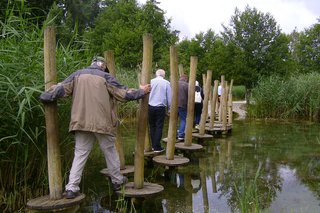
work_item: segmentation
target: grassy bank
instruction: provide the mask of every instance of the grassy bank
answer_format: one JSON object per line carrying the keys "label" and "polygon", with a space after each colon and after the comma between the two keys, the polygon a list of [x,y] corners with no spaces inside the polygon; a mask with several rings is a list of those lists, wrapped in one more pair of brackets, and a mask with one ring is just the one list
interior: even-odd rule
{"label": "grassy bank", "polygon": [[258,86],[252,91],[252,98],[253,104],[248,107],[248,115],[252,118],[299,119],[313,121],[319,121],[320,93],[319,94],[320,86],[320,74],[316,73],[310,73],[308,74],[304,74],[293,76],[287,79],[283,79],[278,77],[271,77],[260,81]]}

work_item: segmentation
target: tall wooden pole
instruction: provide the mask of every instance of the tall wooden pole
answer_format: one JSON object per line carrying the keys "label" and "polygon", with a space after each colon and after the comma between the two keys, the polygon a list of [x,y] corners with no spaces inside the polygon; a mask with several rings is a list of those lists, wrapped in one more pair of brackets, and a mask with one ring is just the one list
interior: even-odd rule
{"label": "tall wooden pole", "polygon": [[227,130],[227,106],[228,92],[229,88],[228,83],[229,82],[225,81],[222,94],[223,98],[222,105],[222,130]]}
{"label": "tall wooden pole", "polygon": [[[62,178],[61,171],[60,150],[58,140],[58,129],[57,106],[57,102],[52,102],[54,103],[44,104],[45,112],[46,127],[47,143],[48,173],[49,177],[49,183],[50,199],[55,200],[62,198]],[[52,85],[56,84],[56,48],[56,32],[54,27],[50,26],[45,29],[44,36],[44,60],[45,82],[45,90],[48,90]]]}
{"label": "tall wooden pole", "polygon": [[222,122],[222,111],[223,95],[224,90],[225,78],[223,74],[221,77],[220,86],[221,84],[221,90],[222,94],[220,94],[221,96],[220,95],[219,108],[219,114],[218,118],[219,122]]}
{"label": "tall wooden pole", "polygon": [[179,77],[183,76],[184,74],[184,69],[182,64],[180,64],[178,65],[179,73]]}
{"label": "tall wooden pole", "polygon": [[195,84],[197,67],[198,59],[196,56],[191,56],[190,61],[190,72],[189,76],[188,93],[188,99],[187,114],[186,123],[185,134],[185,138],[184,145],[187,146],[191,146],[192,144],[192,132],[194,120],[194,109],[195,89]]}
{"label": "tall wooden pole", "polygon": [[202,135],[204,135],[205,131],[205,126],[207,118],[208,110],[208,105],[210,92],[211,88],[212,76],[212,71],[208,69],[207,74],[205,86],[205,93],[204,98],[203,105],[200,122],[199,134]]}
{"label": "tall wooden pole", "polygon": [[232,105],[233,100],[232,95],[233,79],[232,79],[230,83],[228,95],[228,123],[227,121],[228,125],[232,125],[233,115],[233,103]]}
{"label": "tall wooden pole", "polygon": [[[121,170],[125,169],[125,158],[123,148],[123,142],[121,137],[121,133],[119,124],[119,120],[118,123],[117,131],[116,144],[116,148],[118,152],[119,156],[120,164],[120,168]],[[114,53],[112,50],[109,50],[104,52],[104,57],[106,60],[107,67],[109,71],[109,73],[115,77],[116,77],[116,68],[115,64]],[[113,103],[115,106],[116,114],[117,112],[117,103],[115,100],[115,103]]]}
{"label": "tall wooden pole", "polygon": [[170,78],[172,95],[170,111],[169,125],[168,134],[168,138],[166,154],[166,158],[169,160],[173,160],[174,158],[175,147],[177,130],[177,125],[178,103],[178,58],[177,49],[175,46],[171,46],[170,49]]}
{"label": "tall wooden pole", "polygon": [[[143,188],[144,184],[144,147],[146,131],[148,116],[148,103],[149,95],[147,95],[140,100],[139,108],[140,112],[138,118],[137,135],[137,139],[135,149],[135,155],[134,164],[135,168],[134,179],[134,186],[137,190]],[[145,85],[150,83],[150,74],[152,70],[153,45],[152,34],[145,34],[143,37],[143,59],[141,77],[141,85]]]}
{"label": "tall wooden pole", "polygon": [[212,96],[211,109],[210,126],[211,130],[214,126],[214,123],[216,115],[215,111],[216,111],[217,102],[218,96],[218,86],[219,82],[220,81],[216,80],[214,82],[214,87]]}

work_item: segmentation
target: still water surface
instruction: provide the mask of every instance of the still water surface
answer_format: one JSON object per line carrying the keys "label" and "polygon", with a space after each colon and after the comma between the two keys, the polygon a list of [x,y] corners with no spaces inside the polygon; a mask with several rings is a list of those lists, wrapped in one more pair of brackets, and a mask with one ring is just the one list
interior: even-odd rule
{"label": "still water surface", "polygon": [[[240,202],[244,200],[243,190],[256,193],[249,199],[256,199],[259,204],[259,209],[263,212],[320,212],[320,124],[265,122],[254,122],[236,121],[233,126],[232,133],[226,137],[218,137],[205,141],[203,151],[190,153],[177,152],[182,154],[190,159],[190,163],[186,166],[170,170],[166,169],[161,166],[146,162],[145,177],[146,181],[160,184],[164,186],[164,191],[154,197],[136,201],[135,209],[138,212],[240,212],[241,206]],[[88,162],[82,185],[82,190],[86,195],[86,200],[81,207],[81,212],[113,212],[115,208],[115,200],[120,199],[112,194],[107,181],[98,171],[105,166],[103,160],[99,162]],[[126,152],[133,153],[135,140],[135,127],[122,129],[122,136]],[[125,160],[132,164],[133,160],[129,158]],[[133,181],[133,176],[128,180]],[[128,207],[132,206],[129,201]]]}

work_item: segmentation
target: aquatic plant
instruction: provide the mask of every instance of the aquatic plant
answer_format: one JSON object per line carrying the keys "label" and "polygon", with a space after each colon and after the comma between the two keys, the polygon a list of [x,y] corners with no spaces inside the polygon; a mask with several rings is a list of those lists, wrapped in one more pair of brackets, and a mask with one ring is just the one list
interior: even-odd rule
{"label": "aquatic plant", "polygon": [[256,88],[252,90],[253,103],[248,108],[248,115],[253,118],[269,118],[292,119],[300,119],[312,121],[319,121],[320,97],[319,91],[320,89],[320,73],[311,73],[298,75],[285,79],[278,77],[271,77],[261,80]]}

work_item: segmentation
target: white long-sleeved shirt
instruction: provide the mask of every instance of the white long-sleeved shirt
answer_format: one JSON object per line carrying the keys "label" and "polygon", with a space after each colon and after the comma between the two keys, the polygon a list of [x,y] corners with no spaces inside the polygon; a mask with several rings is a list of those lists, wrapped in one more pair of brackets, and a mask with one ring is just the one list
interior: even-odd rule
{"label": "white long-sleeved shirt", "polygon": [[170,82],[166,80],[161,76],[158,76],[151,80],[151,91],[149,97],[149,105],[154,106],[163,106],[168,107],[168,111],[170,109],[171,103],[171,96],[172,98]]}

